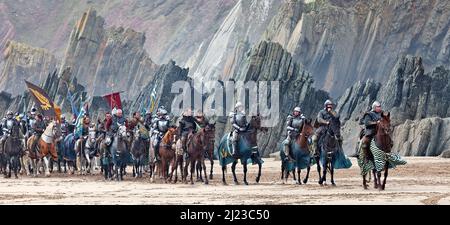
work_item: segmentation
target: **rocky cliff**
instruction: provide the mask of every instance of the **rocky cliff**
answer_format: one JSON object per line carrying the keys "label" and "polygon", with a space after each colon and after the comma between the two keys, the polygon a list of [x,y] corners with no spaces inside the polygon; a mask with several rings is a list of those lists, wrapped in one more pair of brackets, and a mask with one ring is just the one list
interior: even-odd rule
{"label": "rocky cliff", "polygon": [[96,14],[95,10],[91,9],[84,13],[81,19],[77,23],[72,31],[66,51],[62,63],[61,69],[70,68],[72,77],[76,77],[81,84],[85,86],[89,95],[103,95],[115,91],[126,91],[122,97],[126,99],[134,97],[137,93],[150,79],[150,75],[154,73],[158,67],[149,57],[143,47],[145,42],[145,34],[129,29],[125,29],[121,27],[104,28],[104,19]]}
{"label": "rocky cliff", "polygon": [[5,61],[0,73],[0,90],[8,92],[15,96],[22,93],[26,87],[24,80],[34,83],[38,83],[44,80],[48,74],[48,73],[52,71],[57,67],[58,61],[55,57],[46,50],[29,46],[25,44],[13,41],[8,41],[6,45],[3,55]]}
{"label": "rocky cliff", "polygon": [[375,0],[362,1],[358,0],[318,0],[306,2],[294,0],[288,0],[272,21],[263,38],[277,42],[290,51],[296,61],[302,63],[315,77],[319,88],[330,91],[334,95],[340,95],[351,84],[356,80],[364,80],[371,78],[380,82],[387,81],[390,69],[395,65],[396,60],[399,55],[410,54],[422,56],[424,65],[431,67],[439,65],[450,65],[450,2],[445,0],[422,1],[410,0],[403,1]]}
{"label": "rocky cliff", "polygon": [[431,72],[425,73],[422,57],[402,56],[398,60],[391,72],[387,83],[382,85],[371,80],[357,83],[345,91],[344,95],[339,98],[337,111],[341,114],[341,118],[345,121],[344,133],[348,139],[344,141],[345,149],[349,154],[354,152],[358,134],[358,120],[364,111],[368,109],[374,100],[379,100],[383,105],[384,109],[391,112],[392,123],[395,128],[394,137],[395,145],[395,149],[403,154],[420,156],[425,155],[438,155],[447,148],[448,144],[447,125],[446,121],[450,115],[450,71],[441,66],[434,68]]}

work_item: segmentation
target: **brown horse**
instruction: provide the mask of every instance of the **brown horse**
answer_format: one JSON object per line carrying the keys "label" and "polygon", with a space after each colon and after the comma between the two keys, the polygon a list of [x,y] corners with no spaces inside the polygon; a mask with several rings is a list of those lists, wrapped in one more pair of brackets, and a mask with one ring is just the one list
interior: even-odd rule
{"label": "brown horse", "polygon": [[[303,182],[306,184],[308,180],[310,171],[310,166],[314,158],[311,155],[310,150],[308,144],[308,138],[314,133],[314,129],[312,123],[310,119],[305,119],[300,135],[298,135],[294,143],[291,144],[291,150],[290,154],[291,154],[294,160],[293,162],[289,162],[285,160],[286,157],[284,153],[283,149],[281,149],[280,154],[282,161],[282,165],[281,169],[282,169],[281,179],[286,183],[290,171],[294,172],[293,173],[293,177],[294,181],[298,184],[302,184],[300,177],[301,169],[307,168],[307,174]],[[298,180],[296,178],[295,170],[297,170]],[[281,147],[284,148],[283,144]]]}
{"label": "brown horse", "polygon": [[173,127],[170,127],[162,139],[160,144],[159,145],[159,152],[161,160],[160,173],[165,181],[166,183],[169,176],[168,172],[170,164],[173,168],[174,167],[175,161],[175,142],[176,138],[177,128]]}
{"label": "brown horse", "polygon": [[38,141],[37,149],[32,149],[32,144],[36,137],[35,135],[31,136],[27,141],[27,145],[28,155],[32,162],[34,175],[37,175],[40,167],[40,164],[44,163],[44,170],[46,176],[50,176],[49,165],[49,157],[52,157],[53,160],[57,160],[58,158],[56,147],[58,138],[61,136],[61,131],[59,123],[55,122],[56,121],[51,121],[43,133]]}
{"label": "brown horse", "polygon": [[[387,113],[383,112],[381,118],[380,122],[376,125],[376,134],[373,140],[374,144],[381,150],[385,153],[391,153],[392,145],[393,147],[393,142],[391,138],[391,132],[392,132],[390,120],[390,114],[388,111]],[[373,171],[374,177],[374,188],[378,188],[381,190],[385,189],[386,180],[388,175],[389,166],[389,162],[386,162],[384,166],[384,180],[381,185],[381,171],[376,171],[376,167],[375,165]],[[367,188],[367,184],[366,175],[363,175],[363,185],[366,190]],[[375,164],[375,160],[372,154],[370,158],[371,163]]]}
{"label": "brown horse", "polygon": [[[205,153],[210,145],[209,144],[215,137],[215,124],[208,124],[203,128],[196,133],[188,140],[187,147],[187,152],[189,157],[184,168],[184,176],[183,180],[186,180],[188,168],[190,164],[191,168],[190,169],[191,174],[190,179],[191,184],[194,184],[193,179],[193,175],[195,171],[195,167],[196,163],[200,163],[204,172],[205,178],[205,184],[208,184],[208,179],[206,170],[206,166],[204,160]],[[203,183],[203,177],[200,171],[200,179]]]}

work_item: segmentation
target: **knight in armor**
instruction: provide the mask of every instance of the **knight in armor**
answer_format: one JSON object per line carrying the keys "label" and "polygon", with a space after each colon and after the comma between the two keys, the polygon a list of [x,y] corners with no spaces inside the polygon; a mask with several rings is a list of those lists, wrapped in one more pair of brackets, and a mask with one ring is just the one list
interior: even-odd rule
{"label": "knight in armor", "polygon": [[183,112],[182,117],[179,122],[179,131],[180,133],[178,134],[181,139],[182,147],[185,159],[189,158],[188,157],[187,150],[187,143],[192,134],[196,132],[196,121],[192,114],[192,109],[188,108]]}
{"label": "knight in armor", "polygon": [[110,129],[111,129],[111,132],[115,134],[118,130],[120,125],[121,126],[123,125],[127,126],[127,122],[125,117],[123,117],[123,113],[121,109],[114,110],[115,113],[113,113],[112,122]]}
{"label": "knight in armor", "polygon": [[198,110],[195,115],[195,119],[196,125],[199,127],[197,128],[202,128],[206,127],[206,126],[209,122],[209,120],[205,117],[203,112],[200,110]]}
{"label": "knight in armor", "polygon": [[12,111],[8,111],[5,118],[2,121],[2,129],[3,135],[0,141],[2,148],[4,143],[11,132],[13,128],[13,127],[18,126],[18,122],[17,121],[14,117],[14,115]]}
{"label": "knight in armor", "polygon": [[287,137],[284,143],[284,154],[286,155],[286,159],[291,160],[293,160],[293,156],[290,154],[292,149],[290,149],[293,140],[296,140],[298,136],[301,132],[303,128],[305,116],[301,114],[301,108],[299,107],[295,107],[292,114],[287,117],[286,127],[287,133]]}
{"label": "knight in armor", "polygon": [[[313,145],[313,151],[317,153],[318,149],[318,142],[327,129],[327,127],[330,123],[331,119],[336,115],[336,113],[333,109],[334,105],[332,101],[330,100],[326,100],[324,104],[324,109],[320,110],[317,116],[316,121],[317,122],[319,127],[315,132],[312,137]],[[339,138],[339,142],[341,145],[342,141],[342,137],[338,137]]]}
{"label": "knight in armor", "polygon": [[160,158],[159,153],[159,145],[161,140],[164,135],[168,130],[170,126],[170,117],[166,114],[168,114],[164,107],[160,107],[157,112],[158,116],[154,119],[152,124],[151,131],[153,143],[153,147],[155,155],[157,162]]}
{"label": "knight in armor", "polygon": [[33,136],[35,136],[34,140],[32,144],[31,150],[35,150],[36,148],[36,146],[40,138],[44,131],[45,131],[46,127],[45,123],[44,123],[42,114],[38,113],[35,118],[37,118],[36,119],[32,126],[32,130]]}
{"label": "knight in armor", "polygon": [[60,121],[61,127],[61,132],[63,140],[70,132],[69,129],[70,129],[69,124],[66,120],[65,115],[61,115],[61,123]]}
{"label": "knight in armor", "polygon": [[361,140],[361,149],[366,150],[369,148],[371,140],[372,140],[376,133],[376,127],[378,123],[379,123],[381,119],[382,111],[381,103],[377,101],[375,101],[372,105],[372,107],[371,111],[365,113],[361,121],[364,126],[364,135]]}
{"label": "knight in armor", "polygon": [[33,134],[33,130],[32,128],[36,121],[36,115],[37,111],[36,108],[32,108],[32,109],[27,117],[27,130],[28,132],[27,137],[29,137]]}
{"label": "knight in armor", "polygon": [[235,106],[235,111],[230,114],[230,118],[233,129],[232,136],[231,141],[232,139],[232,148],[233,154],[232,152],[233,157],[239,157],[240,155],[240,150],[238,145],[239,137],[240,139],[240,134],[247,131],[248,125],[248,124],[244,109],[244,105],[240,102],[236,102],[238,103]]}

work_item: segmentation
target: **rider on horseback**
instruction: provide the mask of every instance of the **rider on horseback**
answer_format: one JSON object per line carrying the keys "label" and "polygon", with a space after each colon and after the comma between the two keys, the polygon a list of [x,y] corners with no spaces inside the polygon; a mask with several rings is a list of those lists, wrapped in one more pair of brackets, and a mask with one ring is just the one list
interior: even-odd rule
{"label": "rider on horseback", "polygon": [[286,160],[293,160],[293,158],[291,154],[290,153],[291,149],[290,148],[291,145],[293,140],[295,140],[302,130],[305,118],[303,114],[301,114],[301,110],[300,107],[295,107],[293,113],[287,117],[287,128],[286,126],[287,132],[287,137],[285,141],[284,149],[283,149],[286,156]]}
{"label": "rider on horseback", "polygon": [[232,136],[231,141],[232,139],[232,152],[233,150],[232,156],[234,157],[238,157],[240,156],[240,152],[238,144],[240,133],[248,131],[247,130],[248,124],[245,113],[244,109],[244,105],[240,102],[237,102],[235,106],[235,111],[230,114],[230,118],[233,129]]}
{"label": "rider on horseback", "polygon": [[187,150],[187,145],[188,139],[192,134],[196,132],[196,121],[194,117],[192,115],[192,110],[188,107],[183,113],[181,120],[179,122],[179,131],[180,133],[178,134],[181,138],[183,152],[185,156],[186,161],[188,157]]}
{"label": "rider on horseback", "polygon": [[121,109],[116,109],[118,110],[112,110],[116,112],[114,113],[113,114],[111,126],[111,130],[114,134],[118,131],[119,127],[120,126],[125,125],[126,127],[127,122],[125,118],[123,117],[123,113]]}
{"label": "rider on horseback", "polygon": [[[333,103],[331,100],[327,100],[324,104],[324,109],[320,110],[317,116],[317,122],[319,126],[319,127],[315,132],[315,133],[312,137],[313,145],[312,147],[314,152],[317,153],[318,149],[318,142],[327,129],[328,124],[329,125],[332,118],[335,117],[336,113],[333,109]],[[342,137],[338,137],[339,138],[339,142],[341,145],[342,141]]]}
{"label": "rider on horseback", "polygon": [[32,126],[32,130],[34,138],[31,149],[29,150],[35,150],[38,142],[40,138],[44,131],[45,131],[46,127],[45,123],[44,123],[42,114],[38,113],[36,117],[36,119]]}
{"label": "rider on horseback", "polygon": [[152,127],[152,136],[154,152],[156,160],[159,161],[160,158],[159,153],[159,145],[161,140],[164,135],[168,130],[170,126],[170,117],[167,115],[168,113],[162,105],[157,111],[157,115],[159,115],[153,120]]}
{"label": "rider on horseback", "polygon": [[65,115],[61,115],[61,122],[60,122],[62,138],[64,139],[69,133],[70,126],[68,122],[66,120]]}
{"label": "rider on horseback", "polygon": [[207,124],[208,126],[209,121],[204,115],[204,113],[200,110],[198,110],[195,115],[195,121],[197,125],[200,128],[204,128]]}
{"label": "rider on horseback", "polygon": [[381,119],[382,111],[381,103],[377,101],[376,101],[372,104],[372,108],[371,111],[365,113],[361,121],[360,122],[361,125],[364,125],[364,135],[361,140],[361,149],[366,151],[369,147],[372,140],[376,133],[376,127],[378,123],[379,123]]}
{"label": "rider on horseback", "polygon": [[13,128],[13,127],[18,126],[18,123],[16,119],[15,119],[12,111],[8,111],[5,118],[2,121],[2,127],[3,135],[0,140],[0,142],[2,147],[2,149],[7,137],[10,135]]}
{"label": "rider on horseback", "polygon": [[37,112],[36,108],[33,107],[29,113],[28,115],[27,113],[27,120],[26,118],[27,124],[27,128],[28,134],[27,132],[26,136],[29,137],[33,134],[33,132],[32,128],[34,124],[36,121],[36,110]]}

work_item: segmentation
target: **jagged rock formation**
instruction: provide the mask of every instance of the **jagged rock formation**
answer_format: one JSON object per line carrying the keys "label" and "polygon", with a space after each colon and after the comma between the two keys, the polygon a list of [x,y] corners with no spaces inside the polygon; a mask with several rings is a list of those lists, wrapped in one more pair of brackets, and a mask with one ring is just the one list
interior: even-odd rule
{"label": "jagged rock formation", "polygon": [[48,73],[56,68],[58,63],[55,57],[46,50],[29,46],[25,44],[13,41],[9,41],[6,45],[3,55],[5,60],[4,64],[0,73],[0,90],[8,92],[15,96],[22,93],[26,86],[23,80],[26,80],[34,83],[38,83],[45,79]]}
{"label": "jagged rock formation", "polygon": [[286,136],[285,126],[286,118],[292,111],[295,106],[300,106],[304,114],[311,118],[317,115],[319,109],[317,106],[322,104],[329,97],[328,93],[320,90],[316,90],[313,86],[314,82],[310,73],[306,72],[303,68],[294,62],[290,54],[279,44],[271,42],[262,41],[253,48],[245,61],[244,65],[239,73],[233,77],[235,80],[252,81],[280,81],[280,109],[279,113],[280,117],[278,123],[275,127],[270,128],[268,134],[261,133],[258,138],[258,145],[264,156],[268,156],[271,153],[279,150],[279,144]]}
{"label": "jagged rock formation", "polygon": [[263,38],[280,43],[290,52],[296,60],[304,65],[315,76],[318,87],[331,92],[334,95],[339,95],[351,84],[356,80],[365,80],[371,77],[380,82],[387,82],[387,75],[394,65],[399,54],[411,54],[423,56],[424,64],[429,67],[440,65],[450,65],[450,2],[445,0],[427,1],[408,0],[404,1],[374,0],[365,1],[353,0],[348,1],[338,0],[316,0],[306,4],[302,1],[294,0],[288,0],[271,22]]}
{"label": "jagged rock formation", "polygon": [[80,83],[86,87],[86,91],[92,96],[97,95],[101,95],[115,91],[126,91],[122,97],[126,99],[134,97],[137,93],[150,79],[149,75],[154,73],[158,66],[151,60],[146,52],[143,48],[145,41],[145,35],[130,29],[125,29],[121,27],[104,29],[104,19],[96,14],[95,10],[91,9],[85,12],[72,31],[67,49],[62,64],[61,71],[70,66],[72,73],[72,77],[76,77]]}
{"label": "jagged rock formation", "polygon": [[441,66],[428,73],[424,73],[424,68],[421,57],[404,56],[399,58],[390,75],[389,79],[385,85],[381,86],[381,84],[369,80],[365,83],[359,82],[350,88],[346,90],[345,94],[339,99],[337,110],[345,121],[344,132],[347,138],[344,142],[345,150],[349,153],[354,153],[358,132],[358,119],[364,111],[368,109],[374,100],[379,100],[383,105],[384,109],[391,112],[392,123],[395,128],[394,136],[395,138],[395,149],[406,155],[439,155],[445,148],[435,143],[446,143],[447,139],[446,134],[447,124],[443,118],[450,117],[450,71]]}
{"label": "jagged rock formation", "polygon": [[188,75],[189,69],[182,68],[176,65],[174,61],[170,61],[170,62],[161,66],[158,71],[154,74],[149,82],[140,91],[136,98],[130,103],[129,110],[130,113],[135,111],[140,112],[144,110],[149,110],[151,105],[152,93],[154,89],[156,98],[154,112],[158,106],[164,106],[170,112],[171,105],[175,95],[171,93],[171,84],[177,81],[188,81]]}

